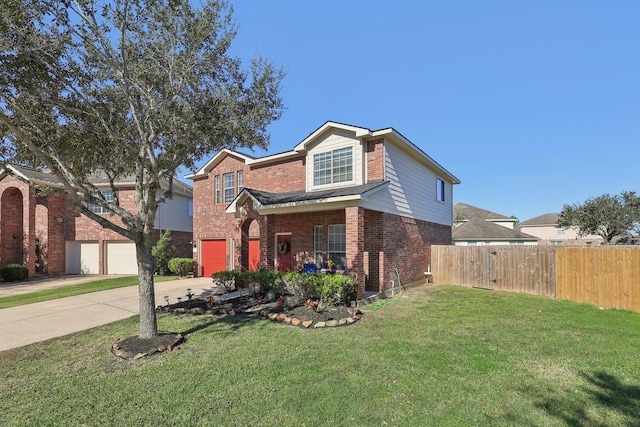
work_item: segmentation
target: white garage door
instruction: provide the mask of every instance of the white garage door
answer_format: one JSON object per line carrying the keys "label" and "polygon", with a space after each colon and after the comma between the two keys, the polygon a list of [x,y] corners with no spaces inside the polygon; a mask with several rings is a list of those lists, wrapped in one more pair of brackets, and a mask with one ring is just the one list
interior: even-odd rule
{"label": "white garage door", "polygon": [[106,242],[105,248],[106,256],[106,274],[136,275],[138,272],[135,243],[131,242]]}
{"label": "white garage door", "polygon": [[99,274],[99,247],[98,242],[89,242],[67,241],[65,247],[65,268],[66,274]]}

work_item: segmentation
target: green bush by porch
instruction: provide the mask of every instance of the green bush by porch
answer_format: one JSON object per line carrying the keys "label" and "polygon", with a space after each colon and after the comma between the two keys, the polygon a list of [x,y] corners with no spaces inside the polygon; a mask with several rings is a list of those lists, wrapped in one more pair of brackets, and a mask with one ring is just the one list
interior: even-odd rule
{"label": "green bush by porch", "polygon": [[0,277],[9,282],[20,281],[26,279],[28,275],[28,271],[27,267],[26,267],[21,264],[8,264],[0,269]]}
{"label": "green bush by porch", "polygon": [[284,273],[271,270],[240,271],[231,270],[218,272],[212,275],[213,281],[229,289],[233,287],[246,287],[257,286],[258,292],[267,292],[271,291],[279,295],[288,292],[303,299],[310,298],[318,298],[326,304],[348,304],[355,296],[357,285],[356,279],[348,275],[334,274],[316,274],[292,271]]}

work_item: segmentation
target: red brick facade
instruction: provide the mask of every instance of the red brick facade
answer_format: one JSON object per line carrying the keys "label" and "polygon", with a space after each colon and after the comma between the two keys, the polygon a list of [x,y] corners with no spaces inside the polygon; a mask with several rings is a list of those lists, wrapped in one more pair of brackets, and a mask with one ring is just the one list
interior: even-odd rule
{"label": "red brick facade", "polygon": [[[249,267],[249,239],[253,233],[260,235],[260,267],[277,270],[277,235],[290,235],[292,263],[293,268],[300,267],[305,263],[314,261],[314,226],[322,226],[323,255],[326,261],[329,224],[346,224],[346,267],[358,276],[358,296],[362,297],[366,291],[381,291],[389,288],[391,279],[395,281],[394,268],[398,268],[404,284],[422,280],[430,262],[430,244],[451,244],[451,227],[366,209],[355,204],[333,210],[318,203],[313,211],[292,207],[291,212],[280,209],[277,213],[257,212],[251,197],[247,197],[236,215],[224,211],[231,205],[222,198],[216,204],[215,176],[222,183],[223,175],[231,173],[237,178],[238,171],[242,171],[244,178],[244,188],[277,194],[306,190],[306,157],[301,154],[274,156],[274,161],[246,161],[241,157],[229,153],[214,158],[206,171],[193,175],[194,205],[194,240],[198,246],[193,258],[202,263],[202,240],[219,239],[226,241],[225,269],[245,269]],[[384,139],[364,141],[363,151],[365,171],[365,182],[383,181],[385,168]],[[238,196],[237,188],[233,196]]]}
{"label": "red brick facade", "polygon": [[[12,263],[18,263],[27,266],[30,278],[37,274],[65,274],[66,241],[98,241],[99,255],[99,274],[105,274],[104,258],[105,241],[126,241],[124,237],[111,230],[103,228],[74,209],[73,200],[59,193],[50,192],[43,196],[38,195],[37,190],[33,186],[8,175],[0,179],[0,267]],[[177,256],[192,258],[193,252],[192,247],[193,233],[172,231],[172,241],[178,250]],[[135,211],[134,188],[123,188],[119,190],[120,203],[124,208]],[[155,230],[154,241],[158,240],[160,230]],[[110,217],[112,221],[121,224],[117,217]]]}

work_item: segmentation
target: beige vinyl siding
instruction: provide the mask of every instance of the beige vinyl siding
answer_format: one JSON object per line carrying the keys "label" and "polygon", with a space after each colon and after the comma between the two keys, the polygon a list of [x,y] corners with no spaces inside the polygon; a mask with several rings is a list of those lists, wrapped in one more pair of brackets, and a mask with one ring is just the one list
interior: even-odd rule
{"label": "beige vinyl siding", "polygon": [[154,228],[162,230],[169,229],[173,231],[184,231],[189,232],[193,231],[193,217],[189,215],[189,198],[178,196],[174,196],[174,197],[159,205],[154,224]]}
{"label": "beige vinyl siding", "polygon": [[385,190],[374,194],[361,204],[364,208],[391,213],[434,223],[448,225],[452,225],[452,207],[453,185],[443,177],[439,177],[445,181],[445,202],[436,200],[436,184],[437,174],[406,152],[385,140],[385,179],[390,181],[390,186]]}
{"label": "beige vinyl siding", "polygon": [[[363,184],[363,153],[362,144],[359,138],[354,137],[352,133],[345,131],[335,131],[324,135],[323,134],[308,152],[306,160],[306,187],[307,191],[319,190],[323,189],[332,188],[349,187]],[[320,186],[314,186],[314,155],[347,147],[352,147],[353,173],[353,179],[350,181],[324,185]]]}

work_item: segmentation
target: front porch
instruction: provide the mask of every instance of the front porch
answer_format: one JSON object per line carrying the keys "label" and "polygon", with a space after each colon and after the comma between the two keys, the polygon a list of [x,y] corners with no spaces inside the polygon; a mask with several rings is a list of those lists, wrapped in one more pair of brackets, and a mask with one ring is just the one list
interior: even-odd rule
{"label": "front porch", "polygon": [[[260,215],[245,207],[246,216],[240,219],[240,245],[236,245],[238,250],[234,257],[237,261],[231,264],[236,268],[250,270],[257,267],[283,271],[303,271],[305,265],[313,264],[319,272],[333,264],[335,271],[347,271],[358,281],[357,294],[358,299],[364,298],[365,292],[377,292],[381,291],[377,272],[380,268],[372,260],[365,248],[374,245],[373,239],[365,237],[365,210],[358,207],[351,207],[326,211]],[[256,235],[259,236],[257,244],[252,244]],[[377,271],[374,278],[371,274],[372,270]],[[257,266],[252,260],[260,260]],[[376,256],[374,260],[378,261],[380,257]],[[376,238],[372,232],[371,237]]]}

